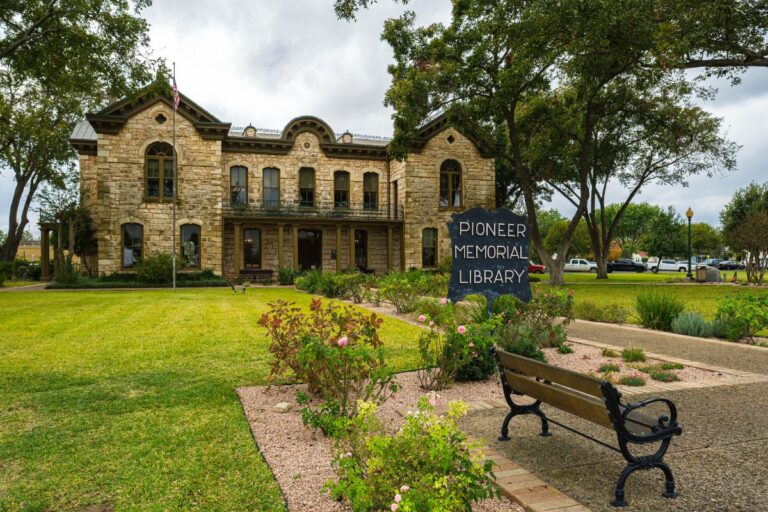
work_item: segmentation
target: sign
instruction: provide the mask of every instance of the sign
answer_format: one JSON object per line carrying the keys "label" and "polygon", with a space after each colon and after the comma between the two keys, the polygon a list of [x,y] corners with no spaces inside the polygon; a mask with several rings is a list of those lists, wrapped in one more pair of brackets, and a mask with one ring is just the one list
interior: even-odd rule
{"label": "sign", "polygon": [[525,302],[532,300],[528,275],[530,232],[526,217],[520,216],[505,208],[499,208],[491,211],[478,208],[453,215],[448,227],[452,243],[451,253],[452,261],[452,271],[449,283],[449,298],[454,301],[463,299],[467,294],[483,294],[487,299],[489,313],[497,296],[508,294],[513,295]]}

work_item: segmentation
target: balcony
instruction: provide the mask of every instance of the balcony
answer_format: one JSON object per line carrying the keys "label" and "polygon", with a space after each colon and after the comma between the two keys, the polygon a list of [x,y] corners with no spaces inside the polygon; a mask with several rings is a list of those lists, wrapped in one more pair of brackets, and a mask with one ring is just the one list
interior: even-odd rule
{"label": "balcony", "polygon": [[361,205],[354,205],[347,207],[336,207],[333,201],[326,202],[315,201],[313,206],[303,206],[298,199],[294,201],[284,201],[279,205],[270,205],[266,206],[262,203],[256,203],[252,202],[247,204],[235,203],[223,203],[223,217],[230,219],[254,219],[258,218],[271,219],[287,219],[296,218],[346,221],[351,220],[389,222],[400,222],[404,219],[402,206],[393,206],[389,209],[381,204],[378,209],[365,208]]}

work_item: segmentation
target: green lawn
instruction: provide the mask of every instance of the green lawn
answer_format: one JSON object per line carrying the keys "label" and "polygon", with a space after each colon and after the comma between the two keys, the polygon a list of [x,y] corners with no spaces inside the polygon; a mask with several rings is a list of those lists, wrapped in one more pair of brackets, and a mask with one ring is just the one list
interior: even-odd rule
{"label": "green lawn", "polygon": [[[283,510],[282,498],[273,476],[257,451],[233,388],[266,383],[268,359],[267,342],[257,322],[268,301],[282,297],[306,305],[310,296],[290,289],[250,289],[245,297],[225,289],[165,291],[0,293],[0,511],[84,510],[88,505],[112,505],[116,510],[167,511],[240,511]],[[391,363],[397,370],[415,367],[417,327],[387,317],[381,330]]]}
{"label": "green lawn", "polygon": [[[575,283],[592,283],[596,284],[609,283],[644,283],[648,284],[659,283],[674,283],[687,282],[686,273],[676,272],[660,272],[655,274],[651,272],[647,271],[642,273],[630,272],[615,272],[608,275],[608,280],[600,280],[596,279],[596,274],[584,272],[569,272],[564,274],[564,279],[566,284]],[[737,276],[740,282],[746,282],[746,271],[738,271]],[[549,280],[549,274],[536,275],[543,283]],[[733,271],[723,271],[729,280],[733,275]]]}
{"label": "green lawn", "polygon": [[[739,286],[719,285],[666,285],[658,288],[678,298],[684,302],[687,311],[695,311],[701,313],[706,319],[712,319],[717,309],[717,300],[727,295],[755,291],[755,289]],[[603,284],[567,283],[565,287],[574,290],[574,302],[589,301],[599,305],[605,305],[616,304],[624,306],[632,312],[628,320],[636,323],[637,319],[634,315],[634,309],[633,302],[636,295],[641,291],[648,288],[648,284]],[[768,288],[758,289],[756,293],[768,293]]]}
{"label": "green lawn", "polygon": [[5,288],[16,287],[26,286],[40,284],[39,281],[15,280],[7,280],[9,281],[4,281],[1,287]]}

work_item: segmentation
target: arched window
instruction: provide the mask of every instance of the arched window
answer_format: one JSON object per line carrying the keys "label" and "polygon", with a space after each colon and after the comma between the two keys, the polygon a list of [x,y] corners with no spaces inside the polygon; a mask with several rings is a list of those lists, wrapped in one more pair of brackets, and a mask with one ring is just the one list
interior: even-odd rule
{"label": "arched window", "polygon": [[299,171],[299,196],[300,206],[305,207],[313,207],[315,198],[315,172],[314,168],[306,167],[302,167]]}
{"label": "arched window", "polygon": [[437,229],[433,228],[425,228],[422,232],[422,267],[427,268],[436,267],[437,261]]}
{"label": "arched window", "polygon": [[368,172],[363,175],[363,189],[364,193],[363,200],[363,209],[374,210],[378,209],[378,196],[379,178],[377,173],[372,172]]}
{"label": "arched window", "polygon": [[180,239],[181,245],[182,264],[183,268],[200,268],[200,253],[201,229],[199,225],[193,224],[185,224],[181,226],[181,235]]}
{"label": "arched window", "polygon": [[143,251],[143,225],[134,223],[130,223],[121,225],[122,239],[122,248],[121,263],[123,268],[132,268],[142,259]]}
{"label": "arched window", "polygon": [[175,178],[173,166],[173,149],[171,145],[165,142],[155,142],[148,147],[145,154],[145,198],[151,200],[171,200],[175,192]]}
{"label": "arched window", "polygon": [[280,171],[276,168],[265,168],[263,171],[263,200],[265,208],[279,208],[280,204]]}
{"label": "arched window", "polygon": [[334,174],[334,208],[348,208],[350,205],[349,200],[350,178],[349,172],[343,171],[336,171]]}
{"label": "arched window", "polygon": [[230,193],[231,203],[233,206],[240,205],[246,205],[248,196],[247,189],[248,181],[247,172],[247,168],[243,166],[233,166],[230,170]]}
{"label": "arched window", "polygon": [[450,159],[445,161],[441,164],[439,181],[440,187],[440,207],[462,207],[462,171],[461,166],[458,161]]}

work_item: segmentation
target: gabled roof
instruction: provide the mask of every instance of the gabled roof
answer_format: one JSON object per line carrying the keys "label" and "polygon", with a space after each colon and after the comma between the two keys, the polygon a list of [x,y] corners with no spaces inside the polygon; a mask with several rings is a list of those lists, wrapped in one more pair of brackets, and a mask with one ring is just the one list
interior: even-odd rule
{"label": "gabled roof", "polygon": [[[411,151],[418,153],[422,151],[430,139],[449,127],[453,125],[449,117],[448,113],[445,112],[438,115],[429,121],[420,128],[416,137],[411,144]],[[471,141],[475,146],[483,158],[492,158],[496,156],[495,152],[499,149],[498,144],[493,147],[489,147],[472,134],[468,133],[455,125],[454,128]]]}
{"label": "gabled roof", "polygon": [[[160,82],[156,81],[143,89],[136,94],[125,98],[109,105],[99,112],[86,114],[86,118],[96,133],[117,134],[128,119],[132,116],[160,100],[173,109],[173,102],[170,91]],[[183,94],[179,92],[180,100],[177,113],[190,121],[204,139],[224,139],[232,123],[224,123]]]}

